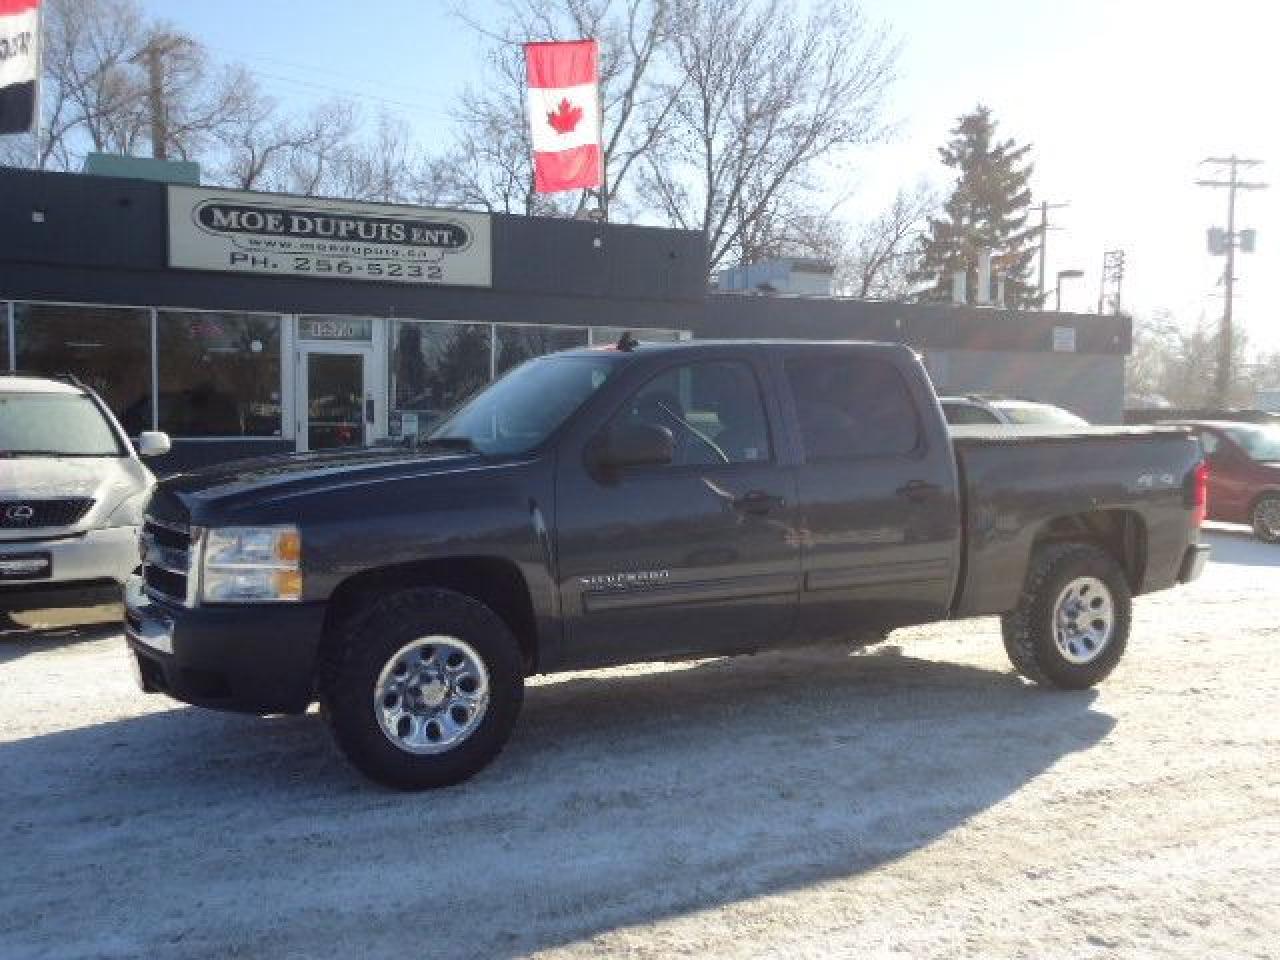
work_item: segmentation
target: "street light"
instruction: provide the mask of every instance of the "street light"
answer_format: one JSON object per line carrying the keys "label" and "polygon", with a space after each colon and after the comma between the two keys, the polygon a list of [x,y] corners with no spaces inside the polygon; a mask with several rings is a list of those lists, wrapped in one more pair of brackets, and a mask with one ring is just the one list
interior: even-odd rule
{"label": "street light", "polygon": [[1062,281],[1065,279],[1081,279],[1084,275],[1084,271],[1076,268],[1058,271],[1055,294],[1055,311],[1060,313],[1061,307],[1061,301]]}

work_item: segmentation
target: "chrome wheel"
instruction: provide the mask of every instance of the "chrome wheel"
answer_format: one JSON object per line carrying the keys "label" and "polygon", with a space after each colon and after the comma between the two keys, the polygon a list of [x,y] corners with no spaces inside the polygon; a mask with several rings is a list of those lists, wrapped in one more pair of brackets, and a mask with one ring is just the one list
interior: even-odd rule
{"label": "chrome wheel", "polygon": [[1060,594],[1054,608],[1054,638],[1058,650],[1065,659],[1074,664],[1086,664],[1097,658],[1107,646],[1114,632],[1115,616],[1112,594],[1105,582],[1095,577],[1085,576],[1070,581]]}
{"label": "chrome wheel", "polygon": [[412,754],[438,754],[452,749],[468,738],[479,726],[489,706],[489,676],[483,660],[471,646],[456,637],[434,635],[416,639],[404,645],[385,664],[374,687],[373,705],[382,733],[397,747]]}

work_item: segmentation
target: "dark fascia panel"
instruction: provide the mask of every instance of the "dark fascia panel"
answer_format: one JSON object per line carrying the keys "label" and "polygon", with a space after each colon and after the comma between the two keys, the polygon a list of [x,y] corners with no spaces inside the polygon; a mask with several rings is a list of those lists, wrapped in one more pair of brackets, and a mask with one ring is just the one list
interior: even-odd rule
{"label": "dark fascia panel", "polygon": [[[494,214],[492,220],[494,290],[551,295],[670,301],[701,300],[706,290],[706,250],[701,233],[574,220]],[[166,185],[127,178],[0,169],[0,262],[151,271],[172,274],[167,268]],[[368,299],[379,300],[377,289],[401,285],[361,282]],[[336,290],[334,281],[311,280],[318,290]],[[387,291],[387,300],[401,296]],[[236,284],[250,278],[236,276]]]}
{"label": "dark fascia panel", "polygon": [[708,297],[702,321],[694,330],[696,337],[792,337],[804,339],[863,339],[906,343],[919,349],[1048,352],[1053,351],[1055,327],[1075,328],[1077,353],[1106,354],[1128,354],[1131,342],[1131,322],[1128,317],[1031,311],[1014,311],[962,306],[894,303],[828,298],[715,293]]}

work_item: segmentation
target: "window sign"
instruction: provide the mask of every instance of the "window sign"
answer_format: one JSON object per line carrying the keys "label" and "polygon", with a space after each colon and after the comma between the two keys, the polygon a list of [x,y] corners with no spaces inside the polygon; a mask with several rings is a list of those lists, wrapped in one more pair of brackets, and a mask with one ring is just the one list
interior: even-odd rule
{"label": "window sign", "polygon": [[299,318],[299,338],[305,340],[313,340],[372,341],[372,322],[371,318],[332,316],[304,316]]}

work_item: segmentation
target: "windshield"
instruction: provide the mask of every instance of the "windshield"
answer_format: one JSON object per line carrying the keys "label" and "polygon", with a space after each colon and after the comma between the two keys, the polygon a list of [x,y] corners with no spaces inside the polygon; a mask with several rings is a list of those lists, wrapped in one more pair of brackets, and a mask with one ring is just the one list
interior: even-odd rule
{"label": "windshield", "polygon": [[1087,421],[1059,407],[1041,404],[992,404],[1003,413],[1010,423],[1022,425],[1045,425],[1069,427],[1089,426]]}
{"label": "windshield", "polygon": [[1252,460],[1262,462],[1280,461],[1280,427],[1270,426],[1248,426],[1242,425],[1228,428],[1225,430]]}
{"label": "windshield", "polygon": [[467,402],[429,435],[428,441],[467,440],[479,452],[489,455],[509,455],[527,452],[540,444],[605,382],[616,366],[616,358],[610,355],[578,356],[539,358],[518,367]]}
{"label": "windshield", "polygon": [[123,452],[113,429],[90,398],[81,394],[0,393],[0,457],[27,456],[120,456]]}

